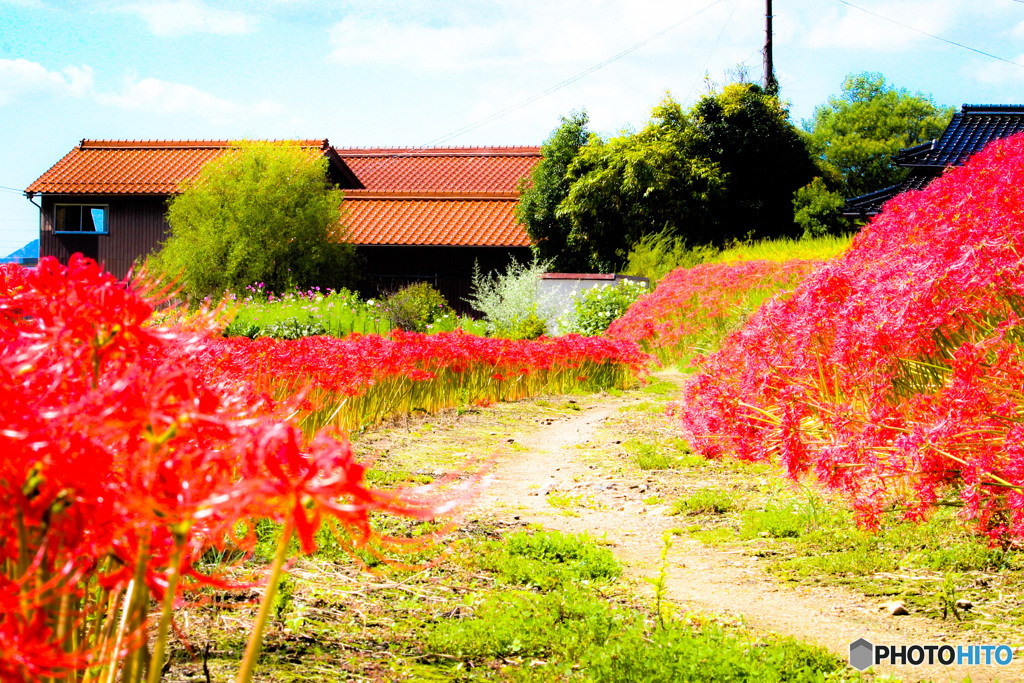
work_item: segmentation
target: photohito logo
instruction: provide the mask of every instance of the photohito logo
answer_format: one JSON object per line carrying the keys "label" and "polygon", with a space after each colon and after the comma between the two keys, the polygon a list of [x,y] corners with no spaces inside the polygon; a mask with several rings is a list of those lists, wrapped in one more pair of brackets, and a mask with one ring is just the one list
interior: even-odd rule
{"label": "photohito logo", "polygon": [[850,665],[859,671],[863,671],[873,665],[911,665],[915,666],[940,664],[946,666],[955,665],[1008,665],[1013,661],[1014,649],[1007,645],[874,645],[863,637],[850,644]]}

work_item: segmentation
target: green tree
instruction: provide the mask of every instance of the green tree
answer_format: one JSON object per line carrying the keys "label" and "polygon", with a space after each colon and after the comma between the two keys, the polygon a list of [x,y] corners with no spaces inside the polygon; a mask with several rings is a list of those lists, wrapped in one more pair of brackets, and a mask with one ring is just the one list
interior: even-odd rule
{"label": "green tree", "polygon": [[788,109],[777,97],[766,93],[759,85],[738,81],[705,96],[695,104],[690,114],[696,133],[691,154],[702,156],[717,164],[728,179],[724,193],[715,204],[714,211],[719,223],[715,241],[720,242],[753,235],[761,238],[796,235],[799,231],[794,222],[792,199],[794,191],[810,182],[819,174],[800,132],[790,121]]}
{"label": "green tree", "polygon": [[850,230],[851,226],[841,213],[846,200],[841,193],[832,191],[821,177],[816,177],[812,182],[796,191],[793,196],[794,220],[803,230],[803,237],[818,237],[830,234],[839,234]]}
{"label": "green tree", "polygon": [[817,108],[811,121],[804,123],[809,149],[818,160],[824,174],[834,176],[837,182],[830,189],[852,197],[882,189],[900,182],[905,178],[907,170],[896,165],[892,159],[900,150],[939,137],[948,124],[953,112],[951,108],[937,106],[929,95],[914,94],[887,84],[883,75],[876,73],[849,74],[843,83],[841,95],[830,97],[828,103]]}
{"label": "green tree", "polygon": [[291,287],[327,286],[336,287],[348,284],[354,272],[354,249],[343,241],[344,235],[339,223],[342,192],[327,183],[327,159],[291,143],[245,142],[207,164],[195,178],[182,184],[181,193],[170,200],[167,217],[171,233],[151,262],[152,268],[178,280],[185,293],[192,297],[217,296],[228,290],[238,291],[255,282],[262,282],[269,291],[280,292]]}
{"label": "green tree", "polygon": [[713,207],[724,191],[726,180],[715,162],[692,152],[696,131],[679,104],[667,96],[653,111],[651,121],[639,132],[622,134],[605,141],[593,135],[569,167],[565,177],[571,182],[568,194],[558,207],[557,214],[569,218],[572,224],[566,245],[576,254],[586,257],[590,269],[605,272],[614,271],[625,263],[630,247],[646,235],[661,233],[683,236],[689,242],[713,241],[717,233]]}
{"label": "green tree", "polygon": [[535,259],[549,264],[556,272],[584,272],[588,266],[585,255],[577,253],[568,247],[568,240],[572,227],[571,221],[567,216],[558,214],[558,206],[569,193],[570,181],[566,176],[568,168],[588,139],[587,125],[589,120],[585,111],[571,113],[569,117],[561,117],[561,124],[542,145],[542,158],[529,177],[520,184],[520,196],[516,209],[517,220],[525,227],[527,233],[534,242],[533,248]]}

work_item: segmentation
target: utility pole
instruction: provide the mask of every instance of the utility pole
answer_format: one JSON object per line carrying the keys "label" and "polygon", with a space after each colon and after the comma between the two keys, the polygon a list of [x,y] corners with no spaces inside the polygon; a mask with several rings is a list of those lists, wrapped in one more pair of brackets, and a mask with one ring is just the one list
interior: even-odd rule
{"label": "utility pole", "polygon": [[772,0],[766,0],[766,35],[764,51],[764,88],[767,93],[771,95],[777,95],[779,91],[779,86],[774,73],[772,49]]}

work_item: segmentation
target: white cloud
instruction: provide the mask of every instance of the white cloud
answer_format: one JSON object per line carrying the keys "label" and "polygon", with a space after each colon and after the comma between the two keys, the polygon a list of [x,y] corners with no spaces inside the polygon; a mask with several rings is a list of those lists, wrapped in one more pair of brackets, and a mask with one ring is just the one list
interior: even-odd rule
{"label": "white cloud", "polygon": [[924,41],[932,39],[923,34],[942,35],[956,25],[958,11],[956,0],[908,0],[899,2],[865,2],[857,3],[872,13],[853,8],[831,7],[808,25],[804,31],[803,44],[809,48],[822,48],[885,51],[898,51],[912,48]]}
{"label": "white cloud", "polygon": [[285,106],[267,99],[254,103],[241,103],[206,92],[189,85],[150,78],[125,77],[118,91],[101,91],[96,87],[93,68],[85,65],[67,67],[59,71],[51,70],[40,64],[23,59],[8,60],[0,59],[0,107],[29,97],[41,97],[89,99],[100,105],[123,110],[156,114],[187,115],[218,123],[237,123],[281,117],[287,113]]}
{"label": "white cloud", "polygon": [[124,6],[122,10],[136,15],[144,20],[153,34],[160,36],[175,36],[196,33],[204,33],[222,35],[240,35],[253,32],[259,22],[257,18],[242,12],[213,8],[196,0],[177,0],[169,2],[158,2],[140,3]]}
{"label": "white cloud", "polygon": [[329,28],[331,58],[347,65],[395,66],[430,71],[455,71],[479,66],[482,61],[494,61],[508,48],[507,37],[493,27],[475,26],[449,26],[435,27],[413,24],[396,24],[377,19],[363,20],[351,16]]}
{"label": "white cloud", "polygon": [[204,118],[213,122],[224,123],[242,120],[248,120],[280,115],[286,111],[281,104],[266,100],[250,105],[245,105],[207,93],[189,85],[164,81],[152,78],[137,79],[130,76],[125,78],[122,88],[118,93],[99,93],[95,99],[101,104],[129,111],[163,114],[188,115]]}
{"label": "white cloud", "polygon": [[0,58],[0,105],[4,105],[16,99],[30,95],[41,95],[83,97],[93,90],[93,70],[87,66],[70,66],[60,71],[52,71],[40,64],[23,59],[8,60]]}
{"label": "white cloud", "polygon": [[[734,7],[726,2],[698,14],[704,3],[679,3],[673,0],[593,0],[584,13],[577,2],[566,0],[522,0],[516,3],[492,3],[454,7],[442,2],[404,13],[393,11],[355,11],[329,28],[330,58],[349,66],[393,67],[424,72],[455,72],[501,67],[522,71],[552,67],[562,69],[592,66],[651,38],[634,54],[641,56],[690,54],[703,57],[709,26],[717,33],[724,26]],[[743,13],[736,11],[723,42],[744,42],[756,37],[741,20]],[[654,38],[657,33],[672,27],[666,35]]]}
{"label": "white cloud", "polygon": [[[965,71],[968,77],[979,83],[996,84],[1013,84],[1020,85],[1024,84],[1024,67],[995,60],[991,61],[979,62],[972,66],[965,67]],[[1020,54],[1010,60],[1019,65],[1024,65],[1024,54]]]}

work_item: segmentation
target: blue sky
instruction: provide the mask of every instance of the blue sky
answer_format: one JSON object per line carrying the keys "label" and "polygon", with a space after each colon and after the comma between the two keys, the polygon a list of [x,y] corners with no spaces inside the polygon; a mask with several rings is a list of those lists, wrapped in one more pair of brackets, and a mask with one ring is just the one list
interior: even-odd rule
{"label": "blue sky", "polygon": [[[0,256],[36,237],[39,214],[20,192],[82,139],[327,138],[337,146],[540,144],[557,125],[559,116],[585,107],[597,132],[608,133],[642,125],[666,91],[688,106],[708,90],[705,75],[722,84],[742,64],[752,79],[761,79],[765,0],[383,0],[379,2],[264,0],[245,2],[122,0],[0,0]],[[933,96],[938,104],[1024,103],[1024,0],[774,0],[775,68],[795,122],[810,118],[850,73],[882,72],[893,85]]]}

